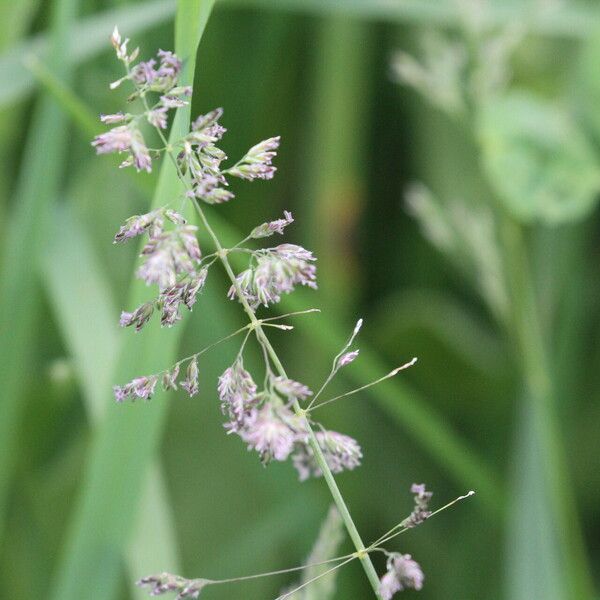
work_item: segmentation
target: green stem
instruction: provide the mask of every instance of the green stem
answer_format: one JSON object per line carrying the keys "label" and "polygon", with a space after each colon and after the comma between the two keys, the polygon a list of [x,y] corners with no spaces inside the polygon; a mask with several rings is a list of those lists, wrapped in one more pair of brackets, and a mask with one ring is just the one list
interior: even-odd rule
{"label": "green stem", "polygon": [[[379,589],[379,579],[362,540],[346,504],[329,467],[306,415],[295,398],[292,405],[296,414],[303,417],[313,453],[348,532],[355,547],[364,570],[377,598],[380,598]],[[236,294],[254,329],[259,342],[271,359],[279,375],[287,380],[287,375],[281,362],[263,329],[261,321],[257,319],[254,311],[246,299],[227,257],[228,251],[224,249],[219,239],[210,225],[199,203],[196,199],[193,204],[201,221],[212,240],[218,256],[235,290]],[[189,188],[185,178],[161,130],[156,128],[165,145],[167,152],[174,164],[179,177],[184,185]],[[145,98],[141,96],[147,109],[147,104]]]}
{"label": "green stem", "polygon": [[[377,598],[380,598],[379,591],[379,579],[369,556],[365,551],[365,547],[347,506],[339,489],[308,420],[305,418],[305,424],[309,438],[309,442],[317,462],[344,523],[358,554],[364,570]],[[257,319],[254,311],[247,301],[238,282],[227,257],[227,252],[222,246],[218,238],[211,227],[199,203],[195,200],[194,205],[199,216],[214,244],[218,255],[236,292],[238,298],[255,330],[258,341],[265,349],[280,377],[288,378],[285,370],[275,350],[264,332],[261,322]],[[294,410],[297,415],[305,416],[304,412],[295,398],[293,405]]]}

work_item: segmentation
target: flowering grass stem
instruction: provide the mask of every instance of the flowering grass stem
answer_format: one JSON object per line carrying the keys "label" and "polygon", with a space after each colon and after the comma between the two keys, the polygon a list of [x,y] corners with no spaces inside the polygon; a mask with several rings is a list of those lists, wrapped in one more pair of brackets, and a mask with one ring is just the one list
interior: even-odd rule
{"label": "flowering grass stem", "polygon": [[[231,281],[237,296],[245,311],[255,332],[257,339],[271,360],[279,376],[287,378],[286,372],[275,350],[268,339],[263,329],[262,324],[257,318],[254,311],[246,299],[243,293],[222,246],[218,238],[209,223],[202,208],[196,200],[194,206],[202,223],[213,242],[225,270]],[[355,546],[357,552],[364,553],[364,545],[347,506],[324,456],[321,448],[304,412],[300,406],[298,400],[294,398],[292,406],[297,415],[303,415],[310,445],[314,453],[315,459],[320,468],[351,539]],[[364,570],[376,596],[379,598],[379,579],[368,554],[362,554],[360,559]]]}
{"label": "flowering grass stem", "polygon": [[[361,563],[376,597],[380,599],[379,588],[379,579],[368,554],[364,552],[365,547],[363,542],[315,435],[305,413],[295,397],[292,404],[295,413],[304,418],[304,423],[310,445],[313,451],[315,459],[321,471],[351,539],[356,549],[360,554]],[[254,330],[257,340],[271,360],[279,376],[287,379],[287,374],[276,352],[265,333],[261,322],[248,302],[242,290],[228,259],[228,252],[222,245],[207,219],[203,209],[197,200],[193,199],[193,205],[205,229],[212,241],[217,255],[223,266],[231,282],[237,297],[249,319],[251,330]],[[160,128],[156,127],[158,133],[167,149],[167,153],[174,165],[180,179],[187,189],[189,187],[169,144]],[[142,95],[142,99],[148,111],[148,103]]]}
{"label": "flowering grass stem", "polygon": [[[203,258],[196,234],[198,227],[167,205],[146,214],[131,216],[115,235],[114,243],[122,243],[133,237],[147,234],[149,240],[142,250],[143,263],[136,275],[147,284],[158,284],[159,298],[142,303],[132,312],[121,312],[120,325],[142,329],[158,308],[162,325],[170,327],[181,319],[180,306],[191,310],[205,282],[209,266],[220,261],[231,283],[227,297],[240,303],[249,320],[245,326],[162,372],[162,389],[177,389],[178,384],[192,397],[198,393],[198,355],[245,330],[245,335],[233,365],[222,374],[217,385],[222,410],[231,419],[224,426],[258,452],[264,465],[291,457],[302,481],[311,475],[324,477],[340,517],[355,547],[355,553],[320,563],[337,565],[299,585],[298,590],[356,558],[360,561],[376,597],[385,600],[405,588],[421,589],[424,577],[420,566],[409,554],[389,553],[378,546],[432,516],[427,506],[432,495],[423,484],[412,484],[416,504],[410,515],[369,547],[365,547],[333,474],[358,466],[363,453],[355,440],[338,432],[328,431],[311,419],[310,411],[370,387],[415,364],[416,358],[374,381],[323,402],[316,402],[340,369],[355,361],[360,351],[351,347],[362,326],[361,318],[341,351],[335,356],[329,374],[306,409],[299,404],[313,394],[306,385],[290,379],[266,332],[268,327],[289,331],[294,326],[274,322],[286,316],[314,312],[314,308],[264,320],[257,318],[257,307],[275,304],[297,284],[317,288],[313,253],[289,242],[258,251],[242,247],[246,241],[281,234],[294,220],[291,212],[285,210],[282,218],[263,223],[232,248],[225,248],[208,220],[202,203],[219,204],[234,198],[224,174],[248,180],[271,179],[278,168],[271,163],[281,142],[278,135],[253,146],[234,167],[221,171],[220,164],[227,156],[215,144],[227,130],[218,123],[223,111],[218,108],[194,120],[190,133],[169,143],[162,130],[168,127],[169,110],[188,105],[192,86],[176,86],[182,63],[171,51],[158,50],[157,58],[131,66],[140,50],[129,51],[116,26],[110,40],[126,70],[125,76],[109,85],[113,90],[128,79],[136,89],[127,100],[139,100],[145,109],[141,114],[118,113],[100,116],[103,123],[120,125],[94,138],[92,145],[99,154],[128,152],[121,166],[151,173],[153,158],[142,133],[141,124],[147,121],[155,130],[182,186],[177,190],[182,209],[190,199],[201,225],[212,242],[214,252]],[[178,590],[178,599],[197,597],[206,585],[248,580],[296,571],[307,566],[221,580],[189,579],[169,573],[147,576],[138,583],[155,595]],[[259,393],[251,374],[243,367],[243,352],[250,337],[256,338],[265,360],[265,389]],[[157,375],[137,377],[124,385],[114,387],[116,401],[151,398],[159,381]],[[250,267],[236,276],[229,261],[233,252],[250,253]],[[374,550],[387,553],[387,572],[379,579],[369,556]],[[162,93],[159,101],[150,108],[147,93]],[[184,379],[177,382],[182,361],[188,361]],[[295,590],[281,594],[280,599],[290,596]]]}

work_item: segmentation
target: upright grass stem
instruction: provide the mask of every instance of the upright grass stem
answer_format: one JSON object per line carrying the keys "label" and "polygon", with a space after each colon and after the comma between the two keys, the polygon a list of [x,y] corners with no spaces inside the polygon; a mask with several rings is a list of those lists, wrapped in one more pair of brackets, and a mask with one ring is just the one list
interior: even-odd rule
{"label": "upright grass stem", "polygon": [[[347,506],[339,489],[308,420],[305,418],[305,426],[308,433],[310,445],[314,453],[315,459],[322,473],[352,541],[359,555],[361,563],[375,594],[379,599],[379,579],[368,554],[364,552],[365,547]],[[214,244],[221,262],[235,290],[236,294],[254,329],[257,339],[271,359],[276,370],[281,377],[287,378],[286,372],[276,352],[265,333],[261,323],[256,317],[255,313],[247,301],[242,291],[227,257],[227,252],[222,246],[219,240],[209,223],[200,205],[194,200],[195,209]],[[300,406],[297,399],[293,400],[294,413],[306,417],[304,412]]]}
{"label": "upright grass stem", "polygon": [[[303,417],[310,444],[316,461],[328,486],[333,499],[338,509],[357,552],[366,575],[372,587],[376,597],[380,599],[379,588],[379,579],[363,542],[315,435],[303,409],[295,397],[292,404],[295,414]],[[279,376],[288,379],[287,375],[282,363],[264,331],[262,324],[245,297],[227,257],[228,250],[223,247],[218,237],[210,225],[201,206],[198,201],[193,199],[194,207],[204,227],[212,240],[218,256],[234,288],[236,295],[249,319],[253,330],[259,343],[271,360]],[[189,187],[173,153],[173,149],[160,129],[156,129],[172,161],[183,184]],[[146,99],[142,97],[145,107],[149,108]]]}

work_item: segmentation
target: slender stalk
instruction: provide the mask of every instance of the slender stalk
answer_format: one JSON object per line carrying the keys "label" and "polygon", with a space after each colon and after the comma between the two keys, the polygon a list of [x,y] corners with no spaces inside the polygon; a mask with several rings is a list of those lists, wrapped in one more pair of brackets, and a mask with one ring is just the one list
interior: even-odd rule
{"label": "slender stalk", "polygon": [[[402,521],[384,534],[370,545],[367,549],[369,552],[379,550],[378,546],[392,539],[398,535],[414,527],[405,527]],[[432,512],[427,518],[427,520],[447,509],[457,503],[463,500],[475,495],[475,491],[471,490],[468,493],[458,497]]]}
{"label": "slender stalk", "polygon": [[380,383],[394,376],[399,372],[412,366],[417,362],[417,357],[408,362],[385,375],[375,380],[364,385],[342,394],[321,402],[315,405],[314,401],[310,403],[306,410],[314,410],[330,403],[357,393]]}
{"label": "slender stalk", "polygon": [[[307,569],[334,563],[339,563],[347,559],[351,559],[355,558],[355,554],[349,554],[314,563],[289,568],[266,572],[245,576],[235,577],[216,580],[211,583],[218,584],[222,584],[239,582],[274,576],[284,574],[302,571]],[[342,566],[338,564],[335,568]]]}
{"label": "slender stalk", "polygon": [[[314,453],[315,459],[321,470],[348,532],[357,552],[364,570],[377,598],[379,598],[379,579],[369,556],[365,551],[365,547],[347,506],[339,489],[308,420],[305,417],[305,425],[309,438],[310,445]],[[218,255],[236,292],[236,294],[254,329],[259,342],[265,349],[280,377],[288,378],[285,370],[275,350],[264,332],[261,322],[257,319],[254,311],[245,298],[227,257],[227,252],[222,246],[218,238],[209,223],[199,203],[194,200],[194,205],[199,217],[215,246]],[[304,417],[305,413],[295,398],[292,406],[296,414]]]}
{"label": "slender stalk", "polygon": [[352,561],[356,557],[352,556],[340,564],[337,565],[312,578],[293,589],[277,597],[276,600],[283,600],[293,594],[302,589],[306,587],[317,580],[329,574],[339,568],[347,564]]}
{"label": "slender stalk", "polygon": [[[309,440],[316,461],[328,486],[333,499],[338,509],[357,552],[366,575],[372,587],[376,597],[380,599],[379,588],[379,579],[359,533],[316,438],[304,411],[300,406],[296,398],[292,405],[296,415],[303,417]],[[208,221],[203,210],[198,201],[194,199],[193,204],[204,227],[212,240],[218,256],[233,286],[237,296],[252,325],[258,341],[272,361],[280,377],[288,378],[284,368],[276,352],[265,333],[261,322],[246,299],[228,259],[228,250],[224,248]],[[189,189],[189,185],[178,164],[171,145],[169,144],[160,128],[155,128],[165,146],[168,155],[174,164],[175,168],[182,183]],[[142,99],[146,110],[150,110],[143,94]]]}

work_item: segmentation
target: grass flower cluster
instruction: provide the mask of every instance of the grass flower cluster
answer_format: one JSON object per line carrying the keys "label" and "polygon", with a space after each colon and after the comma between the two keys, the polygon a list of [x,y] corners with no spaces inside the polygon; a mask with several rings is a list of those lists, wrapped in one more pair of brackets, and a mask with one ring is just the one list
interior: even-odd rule
{"label": "grass flower cluster", "polygon": [[[363,322],[359,320],[345,345],[334,358],[329,375],[315,394],[304,384],[289,377],[266,332],[270,327],[288,331],[294,327],[279,320],[316,311],[312,309],[270,318],[259,318],[256,310],[276,304],[298,286],[317,288],[316,259],[311,251],[289,242],[259,249],[251,247],[255,241],[281,234],[295,220],[287,210],[281,218],[253,227],[247,237],[232,248],[224,248],[205,215],[205,206],[232,201],[235,196],[229,184],[236,178],[250,181],[271,179],[277,170],[273,164],[281,139],[275,136],[258,143],[231,167],[224,166],[228,158],[218,145],[226,130],[220,122],[224,111],[216,109],[195,119],[186,135],[170,144],[164,134],[172,111],[191,102],[192,88],[177,85],[182,64],[175,54],[161,50],[155,59],[136,63],[138,49],[131,52],[116,27],[110,40],[126,73],[109,87],[115,89],[128,82],[133,88],[127,102],[140,110],[100,116],[103,123],[114,126],[91,142],[98,154],[115,153],[125,155],[120,167],[150,172],[161,155],[172,162],[185,191],[168,204],[149,213],[130,217],[117,232],[113,241],[118,245],[140,236],[145,238],[136,275],[152,290],[147,301],[121,314],[120,325],[140,331],[158,314],[161,326],[172,327],[182,318],[182,311],[193,309],[215,265],[220,263],[230,280],[229,299],[240,304],[248,319],[248,325],[158,373],[137,376],[132,381],[113,387],[116,401],[150,399],[159,385],[166,391],[182,388],[191,397],[200,393],[200,373],[201,355],[223,341],[239,336],[243,339],[236,355],[219,378],[217,387],[226,433],[238,436],[247,448],[255,452],[264,466],[273,461],[291,461],[302,481],[314,476],[325,478],[341,517],[357,550],[354,554],[334,559],[335,568],[359,558],[376,595],[386,599],[406,588],[421,589],[424,577],[418,564],[408,555],[388,552],[379,546],[428,518],[430,494],[423,485],[414,485],[415,509],[409,517],[368,547],[364,545],[332,474],[359,467],[362,456],[361,446],[353,437],[325,428],[313,416],[317,409],[396,375],[400,371],[415,363],[415,359],[370,383],[336,397],[322,399],[325,389],[341,369],[346,368],[360,356],[354,344]],[[141,579],[140,583],[154,595],[176,591],[178,599],[196,598],[207,585],[248,579],[238,578],[228,580],[188,579],[166,573]],[[251,339],[257,343],[265,360],[261,378],[245,369],[244,352]],[[184,216],[191,205],[200,224],[214,245],[210,250],[200,247],[197,228]],[[369,555],[376,550],[388,554],[387,571],[379,580]],[[247,267],[236,275],[228,259],[233,252],[247,257]],[[144,131],[151,126],[163,146],[150,148]]]}

